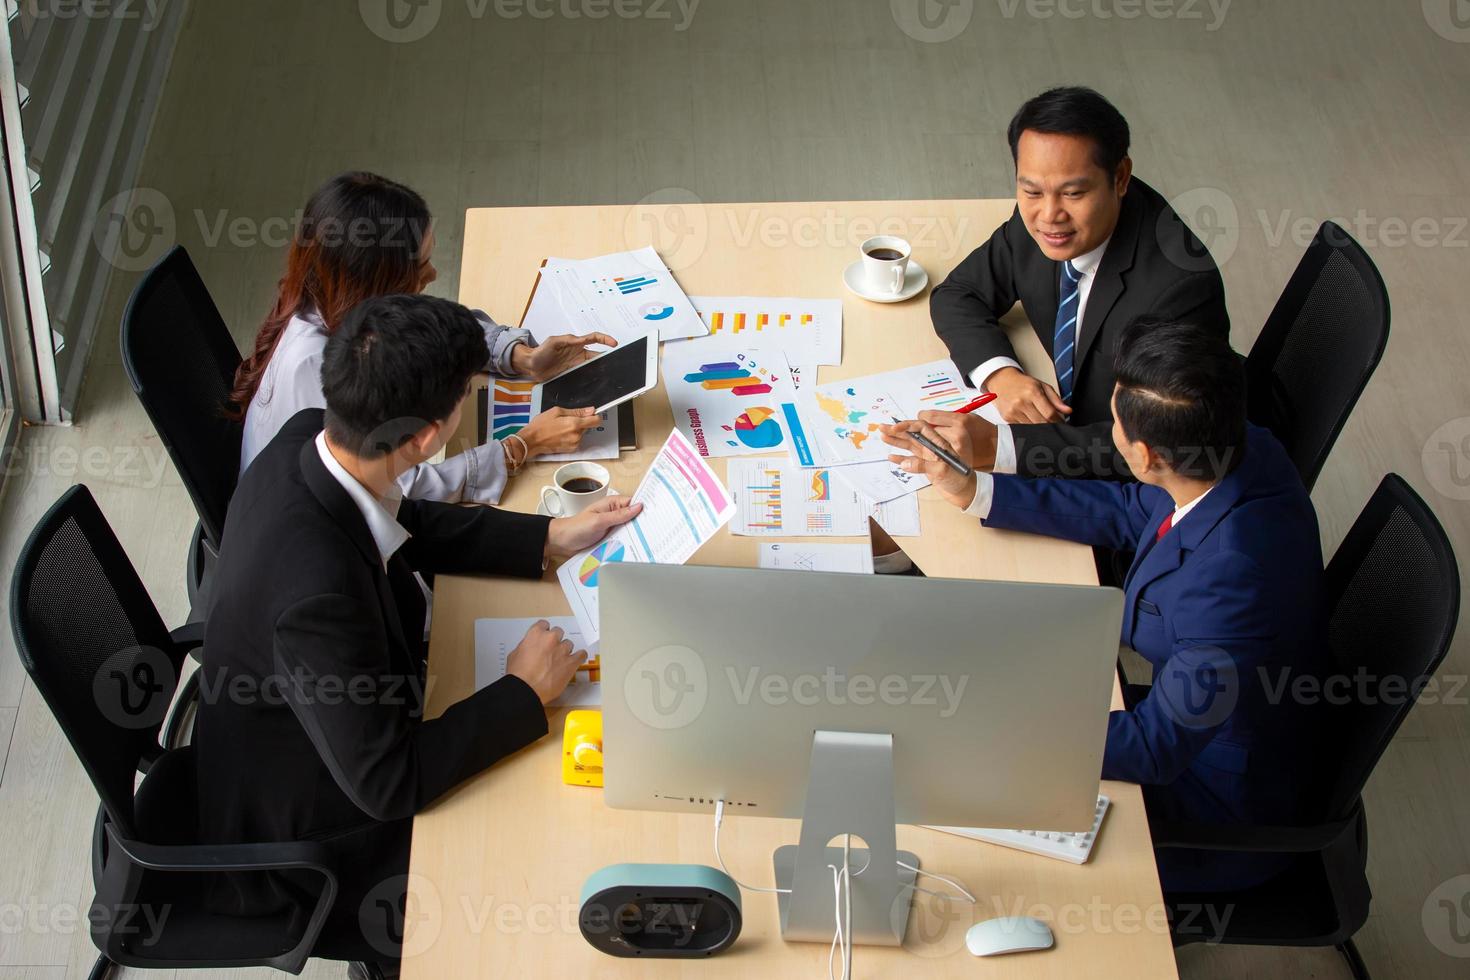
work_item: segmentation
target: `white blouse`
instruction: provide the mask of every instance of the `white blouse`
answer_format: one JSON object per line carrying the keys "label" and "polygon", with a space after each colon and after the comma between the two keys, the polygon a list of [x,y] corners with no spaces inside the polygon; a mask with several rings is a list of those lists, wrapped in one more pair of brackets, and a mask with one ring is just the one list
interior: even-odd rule
{"label": "white blouse", "polygon": [[[328,338],[321,321],[314,313],[293,317],[282,333],[245,415],[241,454],[242,473],[292,416],[307,408],[326,408],[321,381],[322,356]],[[409,499],[494,504],[500,500],[507,478],[505,459],[499,443],[493,440],[441,463],[421,463],[403,474],[397,483]],[[529,331],[499,325],[483,312],[473,311],[483,326],[490,351],[489,371],[505,376],[512,375],[511,354],[516,343],[532,344]]]}

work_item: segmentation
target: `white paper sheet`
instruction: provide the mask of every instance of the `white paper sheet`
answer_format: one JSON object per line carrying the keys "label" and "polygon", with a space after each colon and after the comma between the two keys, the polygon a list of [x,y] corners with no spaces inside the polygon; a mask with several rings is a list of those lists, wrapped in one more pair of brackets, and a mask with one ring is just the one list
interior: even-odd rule
{"label": "white paper sheet", "polygon": [[662,374],[675,425],[704,458],[766,453],[787,448],[793,442],[791,420],[796,419],[796,393],[785,356],[779,351],[738,350],[729,351],[686,345],[669,345],[663,351]]}
{"label": "white paper sheet", "polygon": [[798,417],[806,436],[805,442],[810,454],[796,454],[802,466],[832,466],[863,462],[885,461],[894,450],[883,442],[879,427],[902,415],[900,404],[886,389],[865,379],[849,380],[805,387],[797,396]]}
{"label": "white paper sheet", "polygon": [[583,635],[590,644],[599,641],[599,576],[602,565],[621,562],[649,562],[682,565],[732,517],[736,506],[722,483],[678,430],[672,431],[631,499],[644,505],[644,511],[632,521],[613,530],[601,543],[567,560],[558,570],[558,577]]}
{"label": "white paper sheet", "polygon": [[[573,616],[529,618],[488,618],[475,620],[475,690],[480,690],[505,676],[508,656],[522,640],[531,627],[541,618],[546,619],[552,627],[561,628],[575,649],[586,649],[586,644]],[[590,660],[576,675],[566,691],[551,702],[549,706],[596,706],[602,703],[601,680],[592,680],[599,664]]]}
{"label": "white paper sheet", "polygon": [[917,499],[910,495],[880,504],[834,479],[837,469],[804,469],[779,458],[730,460],[727,465],[727,481],[735,506],[731,533],[750,536],[868,536],[868,516],[875,518],[893,536],[915,536],[920,532]]}
{"label": "white paper sheet", "polygon": [[[840,466],[832,469],[835,478],[861,492],[875,502],[886,502],[914,492],[930,485],[929,477],[918,474],[908,473],[889,461],[880,461]],[[908,456],[906,452],[889,447],[891,452]]]}
{"label": "white paper sheet", "polygon": [[786,353],[792,364],[840,365],[842,353],[842,305],[840,299],[812,299],[788,297],[697,296],[690,298],[699,315],[709,328],[709,337],[690,341],[699,345],[730,343],[762,349],[777,349]]}
{"label": "white paper sheet", "polygon": [[572,332],[580,334],[602,330],[624,343],[657,329],[661,340],[706,336],[708,330],[681,288],[651,245],[638,250],[545,266],[539,291],[551,286]]}
{"label": "white paper sheet", "polygon": [[857,543],[802,543],[765,543],[760,547],[759,568],[873,574],[872,545]]}
{"label": "white paper sheet", "polygon": [[534,341],[539,345],[552,336],[576,332],[571,329],[555,288],[549,285],[547,271],[572,260],[549,257],[540,273],[540,278],[519,326],[530,331]]}

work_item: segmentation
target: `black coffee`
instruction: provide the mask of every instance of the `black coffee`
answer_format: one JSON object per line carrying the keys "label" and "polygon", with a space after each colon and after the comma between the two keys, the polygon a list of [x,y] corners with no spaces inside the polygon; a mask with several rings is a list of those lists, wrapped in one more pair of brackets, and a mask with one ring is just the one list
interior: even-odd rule
{"label": "black coffee", "polygon": [[893,261],[903,258],[903,253],[898,250],[890,248],[875,248],[868,251],[866,254],[875,259],[883,261]]}
{"label": "black coffee", "polygon": [[562,484],[562,488],[568,492],[575,493],[591,493],[600,490],[603,484],[593,478],[573,478]]}

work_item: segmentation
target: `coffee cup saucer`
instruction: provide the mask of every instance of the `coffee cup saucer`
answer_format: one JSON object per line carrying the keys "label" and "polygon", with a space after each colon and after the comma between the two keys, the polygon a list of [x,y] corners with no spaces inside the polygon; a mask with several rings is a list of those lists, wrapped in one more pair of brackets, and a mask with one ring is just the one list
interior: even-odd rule
{"label": "coffee cup saucer", "polygon": [[[554,517],[546,508],[543,500],[537,504],[536,512],[537,516]],[[615,488],[609,487],[607,494],[608,497],[619,496],[618,492]]]}
{"label": "coffee cup saucer", "polygon": [[864,274],[863,262],[860,258],[845,268],[843,276],[845,284],[849,290],[864,299],[879,303],[892,303],[905,301],[920,293],[928,284],[928,273],[916,262],[911,259],[907,266],[903,288],[896,293],[881,292],[871,289]]}

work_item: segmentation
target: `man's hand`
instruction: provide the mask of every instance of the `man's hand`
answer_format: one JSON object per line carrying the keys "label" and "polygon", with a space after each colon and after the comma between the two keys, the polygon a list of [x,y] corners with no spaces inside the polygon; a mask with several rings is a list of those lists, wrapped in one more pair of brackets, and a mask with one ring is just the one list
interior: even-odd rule
{"label": "man's hand", "polygon": [[642,511],[642,504],[633,504],[625,497],[609,497],[593,505],[575,517],[554,519],[550,522],[545,549],[547,559],[566,558],[602,540],[611,529],[632,520]]}
{"label": "man's hand", "polygon": [[587,350],[589,345],[601,345],[611,348],[617,346],[617,340],[606,333],[592,333],[583,336],[561,335],[550,337],[539,346],[533,347],[518,343],[512,350],[511,358],[513,370],[519,375],[526,376],[538,381],[547,381],[580,364],[597,356],[603,352]]}
{"label": "man's hand", "polygon": [[543,454],[569,452],[578,448],[585,433],[601,424],[602,420],[591,407],[572,409],[553,407],[537,416],[517,434],[525,441],[527,452],[527,460]]}
{"label": "man's hand", "polygon": [[586,650],[573,651],[573,644],[565,638],[561,628],[552,628],[544,618],[534,623],[523,639],[507,657],[506,673],[519,678],[532,688],[544,706],[564,692],[579,667],[587,661]]}
{"label": "man's hand", "polygon": [[1060,422],[1073,411],[1063,400],[1055,388],[1012,367],[1002,367],[984,380],[985,389],[997,395],[997,405],[1003,419],[1009,423],[1045,423]]}
{"label": "man's hand", "polygon": [[[903,421],[892,425],[880,426],[884,441],[890,445],[907,450],[914,455],[891,455],[889,459],[907,472],[925,475],[949,502],[962,509],[968,507],[975,495],[977,478],[973,472],[966,476],[960,475],[930,450],[909,436],[909,432],[920,432],[940,446],[948,448],[961,458],[966,458],[970,450],[963,426],[958,424],[942,430],[922,421]],[[925,413],[951,416],[955,413]]]}
{"label": "man's hand", "polygon": [[919,413],[919,420],[928,424],[938,430],[949,444],[961,450],[961,458],[969,462],[972,467],[989,471],[994,467],[998,438],[997,426],[979,415],[929,410]]}

